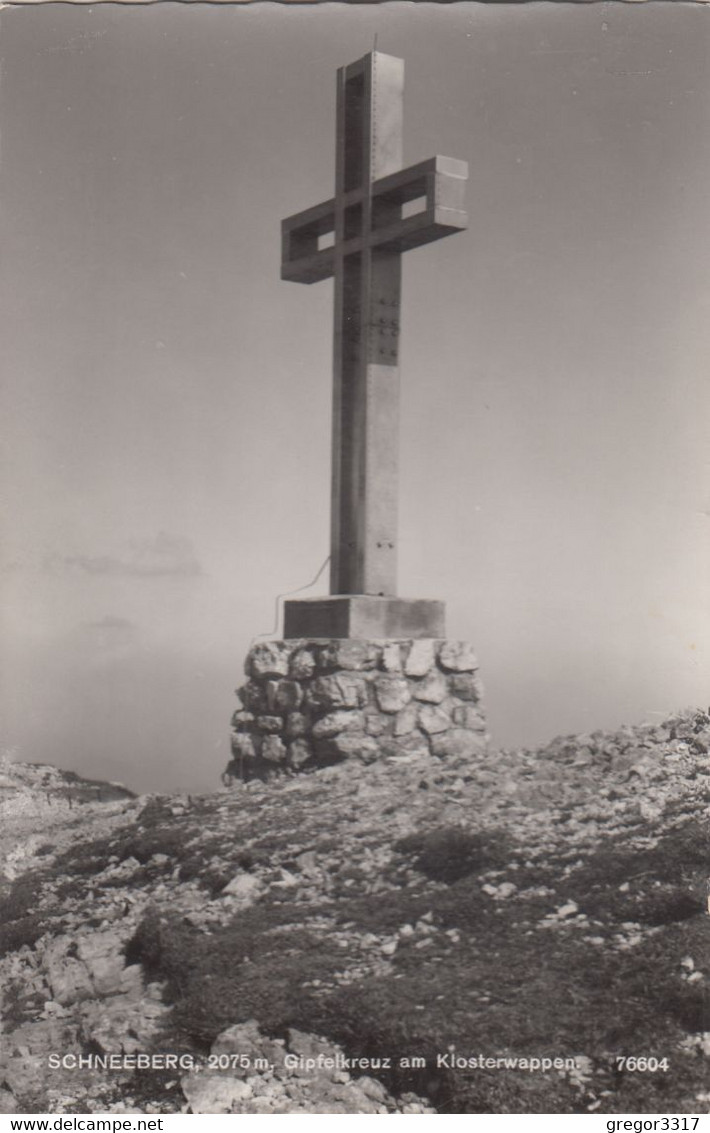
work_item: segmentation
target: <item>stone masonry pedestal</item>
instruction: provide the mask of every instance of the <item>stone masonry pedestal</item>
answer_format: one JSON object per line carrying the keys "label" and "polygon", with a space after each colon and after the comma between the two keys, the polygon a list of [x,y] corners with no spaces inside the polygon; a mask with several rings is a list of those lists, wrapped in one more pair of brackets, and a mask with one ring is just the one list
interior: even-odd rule
{"label": "stone masonry pedestal", "polygon": [[488,743],[477,660],[469,643],[431,638],[404,638],[400,640],[324,639],[300,638],[262,642],[251,647],[245,665],[247,682],[236,691],[242,705],[232,717],[232,761],[226,774],[233,779],[265,778],[277,773],[307,770],[351,759],[367,764],[380,759],[403,759],[424,756],[440,759],[481,755]]}

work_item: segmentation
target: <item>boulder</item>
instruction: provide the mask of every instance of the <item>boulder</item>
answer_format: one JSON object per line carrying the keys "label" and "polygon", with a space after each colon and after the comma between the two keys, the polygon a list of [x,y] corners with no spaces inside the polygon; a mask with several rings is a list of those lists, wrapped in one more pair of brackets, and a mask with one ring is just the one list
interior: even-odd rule
{"label": "boulder", "polygon": [[235,1112],[234,1106],[252,1097],[252,1087],[243,1080],[235,1076],[210,1073],[192,1073],[182,1077],[180,1083],[182,1091],[188,1103],[191,1114],[214,1114]]}

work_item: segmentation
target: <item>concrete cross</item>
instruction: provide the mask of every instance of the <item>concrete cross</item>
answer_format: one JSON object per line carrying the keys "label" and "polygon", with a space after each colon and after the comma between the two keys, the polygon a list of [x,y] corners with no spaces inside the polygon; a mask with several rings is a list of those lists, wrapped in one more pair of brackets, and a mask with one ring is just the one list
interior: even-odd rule
{"label": "concrete cross", "polygon": [[333,403],[330,591],[332,595],[395,595],[396,581],[399,383],[398,364],[402,252],[466,228],[463,200],[468,168],[465,162],[439,156],[402,170],[403,60],[374,51],[354,63],[338,70],[335,197],[282,221],[282,279],[308,284],[334,276],[334,390]]}

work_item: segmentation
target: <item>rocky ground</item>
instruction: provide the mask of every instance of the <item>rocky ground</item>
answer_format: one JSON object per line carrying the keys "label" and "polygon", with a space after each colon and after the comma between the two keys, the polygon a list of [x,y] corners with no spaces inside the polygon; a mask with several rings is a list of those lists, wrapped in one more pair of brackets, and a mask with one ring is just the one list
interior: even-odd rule
{"label": "rocky ground", "polygon": [[[62,772],[16,764],[3,767],[6,867],[0,909],[0,982],[4,996],[0,1112],[440,1113],[515,1112],[695,1113],[707,1110],[710,1022],[706,1004],[709,715],[688,710],[658,724],[559,739],[541,750],[500,751],[443,760],[415,753],[364,765],[352,760],[308,774],[244,784],[201,798],[134,798],[127,792],[74,779],[71,807]],[[499,1060],[494,1067],[470,1063],[480,1057]],[[139,1064],[144,1055],[156,1056],[150,1069]]]}

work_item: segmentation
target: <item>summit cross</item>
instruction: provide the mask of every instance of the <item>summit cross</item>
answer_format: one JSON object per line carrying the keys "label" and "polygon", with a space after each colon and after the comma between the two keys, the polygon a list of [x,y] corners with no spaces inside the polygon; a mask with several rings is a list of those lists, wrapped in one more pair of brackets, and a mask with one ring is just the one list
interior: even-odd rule
{"label": "summit cross", "polygon": [[[404,61],[376,51],[338,70],[335,197],[282,221],[282,279],[307,284],[334,277],[333,392],[330,591],[332,596],[367,596],[390,599],[379,616],[370,616],[377,603],[361,604],[366,613],[362,635],[334,598],[285,603],[285,636],[362,636],[379,628],[381,636],[395,636],[400,632],[415,633],[423,612],[421,636],[443,636],[443,603],[409,602],[396,598],[399,382],[398,368],[402,253],[466,228],[468,218],[463,208],[468,163],[439,155],[402,170]],[[427,620],[425,606],[441,606],[441,615]]]}

